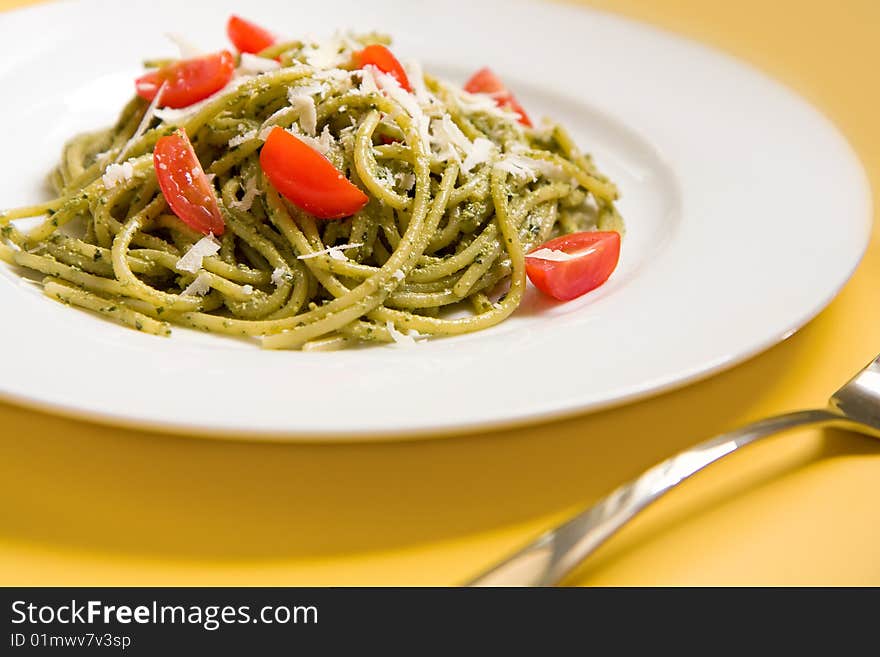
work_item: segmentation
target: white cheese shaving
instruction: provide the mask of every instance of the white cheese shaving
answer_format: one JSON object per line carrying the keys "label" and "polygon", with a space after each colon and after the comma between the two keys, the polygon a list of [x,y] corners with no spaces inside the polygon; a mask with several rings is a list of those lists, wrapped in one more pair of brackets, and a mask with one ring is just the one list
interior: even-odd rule
{"label": "white cheese shaving", "polygon": [[328,70],[322,70],[314,72],[312,76],[315,79],[323,80],[340,83],[351,83],[351,77],[353,73],[357,73],[360,71],[355,71],[353,72],[337,68],[333,68]]}
{"label": "white cheese shaving", "polygon": [[430,126],[428,118],[422,110],[415,97],[400,86],[396,78],[390,75],[383,73],[374,67],[364,67],[373,68],[372,72],[379,87],[411,117],[419,132],[421,142],[426,151],[430,151],[431,147]]}
{"label": "white cheese shaving", "polygon": [[203,54],[203,51],[196,47],[194,45],[181,35],[177,33],[166,33],[165,36],[178,48],[181,59],[188,59],[197,57]]}
{"label": "white cheese shaving", "polygon": [[457,162],[462,162],[456,147],[466,153],[470,151],[470,143],[447,114],[440,119],[433,119],[430,123],[430,139],[432,144],[438,147],[437,151],[438,157],[441,161],[453,160]]}
{"label": "white cheese shaving", "polygon": [[586,255],[595,251],[595,247],[589,247],[571,254],[560,250],[545,248],[541,248],[528,254],[524,257],[549,261],[562,262],[578,258]]}
{"label": "white cheese shaving", "polygon": [[[462,173],[469,173],[475,166],[489,161],[496,150],[495,146],[490,140],[480,137],[472,143],[448,114],[444,114],[440,119],[431,120],[431,141],[438,146],[437,156],[442,161],[453,160],[459,162]],[[465,155],[464,160],[460,156],[458,150]]]}
{"label": "white cheese shaving", "polygon": [[342,46],[349,51],[354,51],[359,50],[364,46],[356,40],[350,32],[337,30],[334,37],[337,38]]}
{"label": "white cheese shaving", "polygon": [[409,60],[404,65],[406,73],[414,94],[419,103],[424,107],[430,106],[436,103],[436,97],[428,91],[420,63],[414,60]]}
{"label": "white cheese shaving", "polygon": [[519,122],[519,115],[511,109],[499,106],[494,97],[490,94],[477,93],[473,94],[465,91],[453,85],[449,85],[458,104],[464,112],[483,113],[503,119],[512,123],[520,129],[523,127]]}
{"label": "white cheese shaving", "polygon": [[254,199],[261,193],[257,186],[256,177],[253,176],[248,178],[244,188],[244,195],[240,201],[236,200],[232,201],[229,205],[233,208],[246,213],[252,206]]}
{"label": "white cheese shaving", "polygon": [[266,118],[260,128],[257,136],[261,141],[265,141],[274,128],[284,121],[285,118],[292,114],[297,114],[293,107],[282,107]]}
{"label": "white cheese shaving", "polygon": [[317,257],[323,255],[327,255],[334,260],[347,261],[348,259],[343,252],[344,250],[356,248],[363,246],[363,243],[351,243],[336,246],[332,246],[322,250],[298,256],[298,259],[302,260]]}
{"label": "white cheese shaving", "polygon": [[519,155],[508,155],[495,163],[495,168],[506,172],[517,178],[535,180],[537,179],[537,171],[531,166],[532,162],[530,159]]}
{"label": "white cheese shaving", "polygon": [[534,168],[549,179],[556,181],[567,182],[577,188],[578,184],[576,180],[566,175],[562,167],[549,161],[540,159],[532,159]]}
{"label": "white cheese shaving", "polygon": [[120,151],[115,161],[120,162],[124,159],[130,147],[145,133],[157,110],[159,104],[166,88],[167,82],[163,82],[158,89],[155,96],[147,108],[143,117],[136,130]]}
{"label": "white cheese shaving", "polygon": [[522,179],[536,180],[539,173],[552,180],[557,180],[568,181],[561,167],[553,163],[546,160],[537,159],[514,153],[505,155],[502,159],[495,163],[495,167]]}
{"label": "white cheese shaving", "polygon": [[280,68],[280,63],[275,60],[247,53],[242,53],[239,66],[237,72],[244,74],[258,74],[276,70]]}
{"label": "white cheese shaving", "polygon": [[396,78],[388,74],[383,73],[377,68],[372,66],[368,66],[372,71],[377,84],[386,94],[400,105],[408,115],[415,119],[423,119],[424,115],[414,96],[401,87]]}
{"label": "white cheese shaving", "polygon": [[123,182],[126,182],[132,179],[134,172],[131,162],[127,161],[121,164],[112,163],[108,166],[102,176],[102,180],[105,188],[109,189]]}
{"label": "white cheese shaving", "polygon": [[468,153],[472,147],[472,143],[464,134],[458,126],[447,113],[440,120],[449,139],[454,144],[464,152]]}
{"label": "white cheese shaving", "polygon": [[277,287],[283,284],[287,279],[289,275],[288,270],[284,268],[278,267],[273,270],[271,278],[271,282]]}
{"label": "white cheese shaving", "polygon": [[337,68],[341,65],[347,63],[349,56],[345,51],[345,42],[337,35],[332,38],[322,42],[312,44],[305,49],[305,58],[307,63],[312,66],[319,69],[330,69]]}
{"label": "white cheese shaving", "polygon": [[310,136],[315,136],[317,128],[317,117],[315,101],[310,95],[292,95],[289,99],[293,108],[297,111],[299,123],[305,133]]}
{"label": "white cheese shaving", "polygon": [[366,66],[358,72],[361,78],[361,82],[358,88],[359,94],[368,95],[372,93],[378,93],[379,89],[373,72],[376,69],[372,66]]}
{"label": "white cheese shaving", "polygon": [[315,150],[323,155],[327,155],[335,142],[335,140],[330,132],[328,125],[325,125],[320,136],[316,138],[307,135],[293,133],[301,140]]}
{"label": "white cheese shaving", "polygon": [[257,137],[257,131],[255,128],[244,133],[237,135],[229,140],[228,145],[230,148],[234,148],[248,141]]}
{"label": "white cheese shaving", "polygon": [[416,180],[416,175],[412,172],[398,172],[394,174],[396,186],[403,191],[406,192],[410,191],[415,186]]}
{"label": "white cheese shaving", "polygon": [[309,96],[322,95],[328,91],[328,84],[321,82],[313,82],[308,84],[291,87],[288,91],[288,98],[291,99],[296,96]]}
{"label": "white cheese shaving", "polygon": [[210,277],[205,273],[199,273],[197,277],[182,291],[182,295],[203,296],[210,290]]}
{"label": "white cheese shaving", "polygon": [[401,281],[405,279],[405,275],[403,271],[399,269],[393,272],[392,277],[399,281]]}
{"label": "white cheese shaving", "polygon": [[246,75],[234,76],[227,85],[210,96],[187,107],[178,109],[170,108],[163,108],[154,110],[154,115],[161,120],[169,124],[177,124],[199,112],[204,107],[218,98],[235,90],[240,86],[254,77]]}
{"label": "white cheese shaving", "polygon": [[249,284],[246,284],[242,286],[242,292],[247,295],[252,295],[254,291],[254,290],[253,286]]}
{"label": "white cheese shaving", "polygon": [[418,339],[423,337],[418,332],[411,330],[406,333],[397,330],[392,321],[386,321],[386,328],[390,336],[394,342],[393,346],[406,347],[410,347],[425,341],[425,339]]}
{"label": "white cheese shaving", "polygon": [[575,186],[579,184],[567,176],[564,172],[561,166],[547,160],[530,157],[524,154],[530,151],[530,147],[522,143],[513,143],[507,148],[508,152],[504,159],[513,158],[514,166],[527,168],[534,173],[541,173],[549,179],[556,181],[567,182]]}
{"label": "white cheese shaving", "polygon": [[474,141],[470,151],[461,166],[462,172],[467,173],[471,171],[475,166],[489,162],[496,150],[495,144],[486,138],[479,137]]}
{"label": "white cheese shaving", "polygon": [[270,124],[264,123],[259,132],[257,138],[261,141],[266,141],[269,135],[275,127],[278,127],[277,124]]}
{"label": "white cheese shaving", "polygon": [[392,189],[396,186],[396,179],[394,175],[388,168],[381,166],[377,168],[376,173],[377,178],[379,178],[385,187]]}
{"label": "white cheese shaving", "polygon": [[177,270],[193,273],[197,273],[202,267],[203,258],[216,254],[220,249],[221,245],[211,233],[198,241],[179,259],[175,265]]}

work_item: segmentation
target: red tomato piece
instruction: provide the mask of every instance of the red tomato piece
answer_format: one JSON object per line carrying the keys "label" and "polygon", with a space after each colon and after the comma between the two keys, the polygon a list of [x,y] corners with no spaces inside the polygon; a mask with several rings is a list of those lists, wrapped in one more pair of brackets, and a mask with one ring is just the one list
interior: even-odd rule
{"label": "red tomato piece", "polygon": [[190,142],[185,133],[178,132],[172,135],[161,137],[155,145],[153,157],[155,170],[161,191],[172,211],[189,227],[204,234],[222,235],[225,227],[215,192],[198,159]]}
{"label": "red tomato piece", "polygon": [[395,78],[402,88],[411,93],[412,89],[405,71],[401,64],[388,48],[380,44],[374,44],[368,46],[355,54],[355,63],[358,68],[363,68],[369,65],[374,66],[381,71]]}
{"label": "red tomato piece", "polygon": [[[618,262],[620,249],[620,234],[613,231],[589,231],[564,235],[549,241],[526,254],[526,272],[532,283],[543,292],[559,300],[565,301],[573,299],[602,285],[615,269]],[[556,259],[537,257],[532,256],[543,248],[557,253],[552,254]]]}
{"label": "red tomato piece", "polygon": [[269,135],[260,153],[260,164],[269,181],[281,195],[306,212],[320,219],[336,219],[352,215],[365,206],[369,199],[362,191],[343,176],[329,160],[296,137],[280,127],[275,127]]}
{"label": "red tomato piece", "polygon": [[208,97],[226,86],[233,76],[235,66],[233,54],[225,50],[214,54],[178,61],[139,77],[136,81],[136,93],[147,100],[152,101],[164,83],[164,88],[159,103],[162,107],[184,108]]}
{"label": "red tomato piece", "polygon": [[232,14],[227,23],[227,33],[228,37],[237,50],[242,53],[258,53],[274,44],[277,40],[274,34],[254,23]]}
{"label": "red tomato piece", "polygon": [[464,87],[465,91],[472,93],[482,93],[491,95],[499,106],[509,109],[519,115],[519,122],[528,127],[532,127],[532,123],[521,105],[496,74],[489,67],[484,67],[475,73],[467,82]]}

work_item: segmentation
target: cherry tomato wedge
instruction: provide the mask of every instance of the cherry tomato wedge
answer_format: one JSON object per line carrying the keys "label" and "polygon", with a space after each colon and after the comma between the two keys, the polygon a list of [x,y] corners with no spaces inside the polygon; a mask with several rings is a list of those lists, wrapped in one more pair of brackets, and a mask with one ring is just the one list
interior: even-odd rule
{"label": "cherry tomato wedge", "polygon": [[233,14],[227,22],[227,36],[238,51],[242,53],[257,53],[276,43],[276,37],[272,33],[256,24]]}
{"label": "cherry tomato wedge", "polygon": [[172,135],[161,137],[155,145],[153,157],[155,170],[161,191],[172,211],[189,227],[204,234],[223,235],[225,226],[214,190],[199,162],[192,146],[185,133],[178,132]]}
{"label": "cherry tomato wedge", "polygon": [[343,176],[329,160],[296,137],[280,127],[275,127],[269,135],[260,153],[260,164],[269,181],[281,195],[306,212],[320,219],[336,219],[352,215],[365,206],[369,199],[362,191]]}
{"label": "cherry tomato wedge", "polygon": [[136,94],[152,102],[163,83],[165,85],[159,103],[162,107],[177,108],[186,107],[206,98],[223,88],[232,78],[235,66],[234,57],[230,52],[224,50],[218,53],[179,61],[143,75],[136,80]]}
{"label": "cherry tomato wedge", "polygon": [[412,89],[405,71],[401,64],[388,48],[380,44],[374,44],[368,46],[362,50],[355,53],[355,64],[359,69],[369,65],[374,66],[381,71],[395,78],[402,88],[411,93]]}
{"label": "cherry tomato wedge", "polygon": [[590,291],[603,284],[615,269],[618,262],[620,249],[620,234],[612,231],[590,231],[564,235],[549,241],[538,247],[526,255],[526,272],[532,283],[543,292],[559,300],[565,301],[573,299]]}
{"label": "cherry tomato wedge", "polygon": [[514,96],[506,87],[499,77],[488,67],[484,67],[475,73],[467,82],[464,87],[465,91],[472,93],[483,93],[493,96],[498,106],[509,109],[519,115],[519,123],[532,128],[532,123],[523,108]]}

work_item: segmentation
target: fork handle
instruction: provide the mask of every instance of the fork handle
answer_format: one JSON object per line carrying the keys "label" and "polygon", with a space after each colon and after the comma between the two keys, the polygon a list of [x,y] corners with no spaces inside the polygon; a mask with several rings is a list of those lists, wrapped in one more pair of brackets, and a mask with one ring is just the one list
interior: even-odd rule
{"label": "fork handle", "polygon": [[646,507],[678,484],[712,463],[742,448],[770,435],[800,426],[832,424],[853,426],[854,422],[842,415],[829,410],[808,410],[776,416],[750,424],[737,430],[714,437],[661,462],[560,526],[545,533],[533,542],[470,581],[468,586],[552,586],[557,584],[605,541]]}

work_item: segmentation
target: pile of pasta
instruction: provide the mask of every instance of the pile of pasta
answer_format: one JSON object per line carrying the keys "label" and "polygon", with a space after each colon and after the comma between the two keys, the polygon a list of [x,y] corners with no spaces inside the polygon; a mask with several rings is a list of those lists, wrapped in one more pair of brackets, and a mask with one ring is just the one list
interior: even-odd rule
{"label": "pile of pasta", "polygon": [[[340,35],[325,41],[285,41],[272,44],[257,54],[234,54],[232,78],[220,89],[192,105],[175,108],[135,95],[111,128],[77,136],[65,146],[60,164],[49,177],[58,197],[39,205],[0,214],[1,257],[12,264],[41,274],[43,290],[50,298],[98,313],[143,332],[168,336],[172,325],[258,340],[263,347],[326,350],[368,342],[412,343],[423,337],[456,335],[488,328],[510,316],[521,302],[526,284],[525,253],[555,236],[586,230],[622,230],[615,186],[574,143],[563,127],[548,121],[535,128],[514,105],[500,103],[490,94],[473,93],[425,74],[415,62],[404,66],[406,80],[375,66],[358,66],[358,54],[371,45],[389,43],[383,35]],[[322,219],[281,194],[261,166],[261,148],[277,128],[311,147],[366,196],[362,207],[350,216]],[[223,228],[222,235],[196,230],[172,211],[157,176],[156,145],[164,136],[185,135],[216,197]],[[37,226],[25,231],[16,219],[42,217]],[[174,62],[150,62],[160,68]]]}

